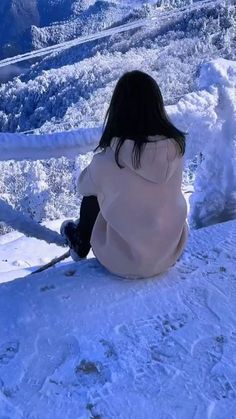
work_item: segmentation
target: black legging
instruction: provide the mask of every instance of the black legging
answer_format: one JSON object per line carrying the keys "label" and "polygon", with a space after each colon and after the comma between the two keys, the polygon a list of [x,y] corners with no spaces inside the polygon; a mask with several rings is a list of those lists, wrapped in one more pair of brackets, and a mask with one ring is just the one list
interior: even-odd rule
{"label": "black legging", "polygon": [[78,251],[79,257],[83,258],[87,256],[91,248],[90,242],[93,228],[97,217],[100,210],[98,202],[96,196],[89,196],[87,197],[83,197],[81,204],[79,221],[78,228],[78,232],[80,240]]}

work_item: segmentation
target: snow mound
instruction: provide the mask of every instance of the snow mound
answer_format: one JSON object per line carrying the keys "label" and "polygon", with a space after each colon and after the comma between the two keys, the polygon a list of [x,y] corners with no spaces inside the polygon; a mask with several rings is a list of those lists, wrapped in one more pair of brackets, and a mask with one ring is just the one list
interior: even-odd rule
{"label": "snow mound", "polygon": [[199,80],[199,87],[202,89],[208,88],[211,85],[216,85],[214,84],[223,85],[229,87],[236,87],[236,65],[235,61],[226,60],[218,57],[218,59],[202,65]]}
{"label": "snow mound", "polygon": [[[236,241],[236,222],[232,221],[192,232],[182,258],[169,272],[148,280],[125,280],[110,274],[94,259],[75,264],[70,263],[34,276],[0,285],[0,417],[6,419],[44,418],[51,419],[75,418],[84,419],[94,417],[115,418],[162,419],[205,418],[224,419],[227,411],[227,418],[234,418],[236,405],[236,369],[235,365],[236,329],[235,309],[236,299],[235,251]],[[42,257],[45,251],[39,243],[38,251]],[[23,251],[18,256],[23,260]]]}
{"label": "snow mound", "polygon": [[212,121],[209,127],[208,135],[204,135],[205,147],[202,148],[202,161],[196,172],[195,191],[190,200],[192,226],[198,228],[236,218],[236,115],[236,62],[219,59],[202,65],[199,81],[200,88],[208,89],[209,93],[213,90],[216,100],[214,109],[215,119],[215,123]]}

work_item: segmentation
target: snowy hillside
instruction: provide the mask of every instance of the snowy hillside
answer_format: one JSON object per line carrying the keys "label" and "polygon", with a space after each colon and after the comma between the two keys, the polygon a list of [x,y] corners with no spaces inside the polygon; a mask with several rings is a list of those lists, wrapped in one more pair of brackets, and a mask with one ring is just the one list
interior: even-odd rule
{"label": "snowy hillside", "polygon": [[[148,280],[125,280],[111,275],[93,259],[76,264],[69,262],[46,272],[0,285],[0,417],[6,419],[89,419],[94,418],[115,419],[236,419],[236,367],[235,363],[236,335],[235,305],[236,301],[235,249],[236,245],[236,221],[225,223],[192,232],[185,252],[181,260],[167,273]],[[1,280],[31,272],[36,265],[55,255],[55,248],[36,241],[12,236],[5,236],[5,245],[0,240],[0,254],[8,267],[4,269],[4,261],[0,264]],[[41,261],[36,259],[35,248],[40,256]]]}
{"label": "snowy hillside", "polygon": [[[141,0],[133,1],[125,0],[121,1],[99,0],[27,0],[2,0],[0,6],[0,58],[15,55],[27,51],[56,43],[61,39],[69,39],[86,31],[88,33],[106,25],[112,24],[116,19],[122,18],[124,14],[128,14],[130,9],[142,7],[146,3],[157,3],[153,1],[146,1]],[[178,6],[178,2],[174,1],[172,3],[164,1],[163,3],[169,3],[171,7]]]}
{"label": "snowy hillside", "polygon": [[170,8],[193,4],[193,0],[161,0],[157,1],[151,0],[124,0],[120,1],[114,0],[29,0],[1,0],[0,7],[0,58],[15,55],[44,45],[49,45],[60,39],[68,39],[84,31],[88,32],[93,31],[101,25],[101,27],[107,26],[116,20],[117,17],[121,18],[132,9],[139,9],[148,4],[153,5]]}
{"label": "snowy hillside", "polygon": [[[124,71],[135,68],[142,69],[155,77],[161,86],[166,103],[174,103],[184,94],[196,90],[196,81],[201,64],[207,60],[220,57],[235,59],[236,52],[234,39],[235,35],[236,9],[232,1],[220,2],[210,1],[195,2],[181,11],[177,9],[169,10],[158,7],[156,12],[157,20],[145,27],[90,42],[47,57],[32,66],[27,73],[0,87],[0,130],[14,132],[40,128],[41,132],[57,131],[72,128],[100,125],[103,121],[105,110],[109,102],[114,85],[118,78]],[[42,28],[35,30],[43,39],[54,37],[52,32],[55,28],[55,40],[60,41],[70,36],[70,31],[89,30],[90,24],[93,32],[99,31],[102,25],[107,27],[124,23],[130,20],[142,18],[149,14],[142,8],[137,11],[130,7],[123,10],[124,6],[107,2],[96,2],[84,11],[88,16],[85,26],[80,23],[71,28],[71,21],[64,22],[62,26],[50,26],[50,31]],[[65,26],[70,25],[71,30]],[[91,13],[96,8],[96,13]],[[74,33],[72,37],[80,33]]]}

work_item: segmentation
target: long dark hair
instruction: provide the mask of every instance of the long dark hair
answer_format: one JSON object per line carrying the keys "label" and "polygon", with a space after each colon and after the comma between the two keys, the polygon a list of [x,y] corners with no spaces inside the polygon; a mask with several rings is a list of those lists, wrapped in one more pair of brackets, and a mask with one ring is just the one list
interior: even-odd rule
{"label": "long dark hair", "polygon": [[149,75],[141,71],[135,70],[124,74],[118,81],[114,90],[111,101],[104,120],[104,130],[97,149],[105,149],[111,145],[111,141],[115,137],[119,139],[115,151],[115,160],[119,167],[122,168],[119,162],[119,152],[125,140],[129,139],[134,141],[134,145],[132,155],[133,166],[136,168],[140,167],[140,161],[143,150],[145,146],[151,140],[147,137],[158,135],[162,135],[167,138],[173,138],[179,145],[180,154],[184,156],[185,150],[185,134],[179,130],[172,124],[167,115],[164,106],[163,98],[159,87],[155,80]]}

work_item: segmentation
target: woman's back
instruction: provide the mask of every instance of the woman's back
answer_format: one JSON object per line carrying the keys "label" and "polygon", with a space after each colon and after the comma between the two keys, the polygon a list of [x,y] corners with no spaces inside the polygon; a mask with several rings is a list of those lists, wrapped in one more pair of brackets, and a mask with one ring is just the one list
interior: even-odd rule
{"label": "woman's back", "polygon": [[81,205],[79,225],[71,224],[71,233],[66,236],[73,238],[75,233],[76,238],[71,245],[79,257],[86,257],[91,245],[98,260],[113,273],[126,277],[141,278],[153,276],[166,270],[176,262],[183,250],[188,236],[188,227],[186,222],[187,206],[181,190],[183,159],[185,148],[185,134],[172,124],[165,110],[163,98],[159,86],[149,74],[136,70],[124,74],[118,81],[113,93],[105,119],[103,132],[99,143],[95,151],[99,150],[88,167],[81,174],[79,180],[79,191],[84,197]]}
{"label": "woman's back", "polygon": [[183,159],[178,150],[178,145],[175,140],[158,135],[149,138],[142,153],[139,166],[135,168],[132,159],[133,140],[124,140],[119,152],[119,162],[123,169],[117,165],[115,153],[119,139],[113,138],[109,147],[94,156],[93,161],[80,178],[79,183],[79,192],[84,195],[97,195],[100,211],[93,229],[91,242],[94,253],[100,262],[112,272],[121,276],[130,277],[150,277],[164,271],[174,264],[182,252],[187,239],[188,228],[186,222],[187,206],[181,190]]}

